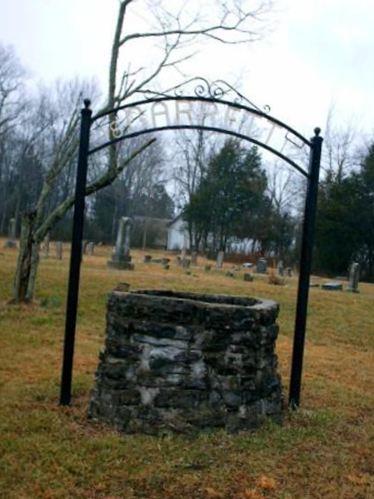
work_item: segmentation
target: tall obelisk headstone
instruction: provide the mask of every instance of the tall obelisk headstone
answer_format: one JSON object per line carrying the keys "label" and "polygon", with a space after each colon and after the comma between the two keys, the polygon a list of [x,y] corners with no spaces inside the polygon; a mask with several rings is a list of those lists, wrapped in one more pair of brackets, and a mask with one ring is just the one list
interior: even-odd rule
{"label": "tall obelisk headstone", "polygon": [[95,243],[93,242],[89,242],[87,245],[86,249],[87,253],[89,256],[93,256],[94,254]]}
{"label": "tall obelisk headstone", "polygon": [[132,258],[130,255],[130,245],[131,223],[131,219],[127,217],[122,217],[119,222],[119,226],[117,235],[116,244],[113,252],[111,260],[108,261],[108,266],[119,269],[126,270],[133,270],[134,266],[131,262]]}
{"label": "tall obelisk headstone", "polygon": [[216,263],[216,267],[217,269],[221,269],[223,267],[224,255],[224,251],[219,251],[217,255]]}
{"label": "tall obelisk headstone", "polygon": [[44,239],[43,244],[44,257],[47,258],[49,257],[50,241],[50,234],[48,231]]}
{"label": "tall obelisk headstone", "polygon": [[63,243],[61,241],[57,241],[55,244],[56,253],[56,257],[57,259],[62,260],[63,258]]}
{"label": "tall obelisk headstone", "polygon": [[350,267],[349,274],[349,281],[347,289],[347,291],[357,293],[359,292],[358,287],[359,281],[360,265],[357,263],[352,263]]}

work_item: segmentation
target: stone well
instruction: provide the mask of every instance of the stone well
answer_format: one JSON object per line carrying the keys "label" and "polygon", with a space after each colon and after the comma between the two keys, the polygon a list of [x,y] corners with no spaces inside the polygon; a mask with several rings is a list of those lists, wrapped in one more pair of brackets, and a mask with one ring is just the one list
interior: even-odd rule
{"label": "stone well", "polygon": [[165,291],[146,291],[124,292],[113,291],[109,296],[107,312],[107,325],[105,349],[101,354],[88,414],[95,420],[103,421],[125,432],[157,433],[164,430],[183,431],[217,428],[233,431],[258,427],[266,416],[281,421],[282,398],[280,377],[277,373],[277,358],[275,354],[275,345],[278,329],[276,322],[279,307],[275,302],[235,296],[211,295]]}

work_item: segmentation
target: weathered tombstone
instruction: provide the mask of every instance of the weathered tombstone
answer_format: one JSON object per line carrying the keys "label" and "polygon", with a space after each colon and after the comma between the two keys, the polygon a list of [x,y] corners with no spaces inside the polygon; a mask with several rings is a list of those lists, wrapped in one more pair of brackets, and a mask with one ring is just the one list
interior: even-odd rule
{"label": "weathered tombstone", "polygon": [[16,241],[12,240],[8,239],[10,240],[7,240],[4,244],[4,248],[9,249],[15,249],[17,248],[17,244]]}
{"label": "weathered tombstone", "polygon": [[252,282],[254,279],[253,275],[249,273],[245,273],[243,277],[244,279],[244,281],[248,282]]}
{"label": "weathered tombstone", "polygon": [[45,258],[49,258],[50,240],[50,233],[48,232],[45,237],[43,243],[43,248],[44,256]]}
{"label": "weathered tombstone", "polygon": [[60,260],[62,260],[63,256],[63,243],[61,241],[57,241],[55,244],[56,254],[56,258]]}
{"label": "weathered tombstone", "polygon": [[150,255],[144,255],[143,259],[143,263],[150,263],[152,260],[152,256]]}
{"label": "weathered tombstone", "polygon": [[166,263],[165,263],[163,264],[162,265],[164,270],[169,270],[170,269],[170,265]]}
{"label": "weathered tombstone", "polygon": [[191,260],[186,258],[183,258],[181,262],[182,268],[186,268],[186,269],[190,268]]}
{"label": "weathered tombstone", "polygon": [[289,267],[285,270],[287,271],[287,275],[288,277],[292,277],[293,273],[293,272],[291,267]]}
{"label": "weathered tombstone", "polygon": [[15,218],[11,218],[9,222],[8,235],[8,240],[5,242],[4,247],[6,248],[10,248],[12,249],[17,247],[16,238],[16,220]]}
{"label": "weathered tombstone", "polygon": [[209,272],[211,270],[212,266],[208,264],[204,266],[204,268],[206,272]]}
{"label": "weathered tombstone", "polygon": [[82,249],[83,255],[87,254],[87,248],[88,242],[87,240],[83,240],[82,243]]}
{"label": "weathered tombstone", "polygon": [[193,251],[191,254],[191,265],[192,265],[196,266],[197,264],[197,259],[198,255],[196,251]]}
{"label": "weathered tombstone", "polygon": [[327,282],[323,284],[322,285],[322,289],[332,291],[341,291],[343,290],[343,286],[342,283],[331,281],[332,282]]}
{"label": "weathered tombstone", "polygon": [[182,261],[181,256],[178,255],[176,258],[176,262],[178,266],[181,266],[182,265]]}
{"label": "weathered tombstone", "polygon": [[16,220],[15,218],[11,218],[9,222],[9,231],[8,236],[11,240],[15,240],[16,238]]}
{"label": "weathered tombstone", "polygon": [[133,270],[134,266],[131,262],[132,258],[130,255],[130,239],[131,223],[131,219],[127,217],[122,217],[119,222],[119,226],[118,230],[116,244],[112,256],[111,260],[108,261],[108,266],[114,268],[125,270]]}
{"label": "weathered tombstone", "polygon": [[256,272],[260,274],[266,274],[267,272],[267,262],[265,258],[261,258],[257,261],[256,268]]}
{"label": "weathered tombstone", "polygon": [[359,264],[355,262],[350,266],[349,273],[349,281],[347,289],[347,291],[357,293],[359,292],[358,288],[359,280],[360,266]]}
{"label": "weathered tombstone", "polygon": [[277,268],[278,273],[280,276],[284,276],[284,265],[282,260],[281,259],[278,263]]}
{"label": "weathered tombstone", "polygon": [[186,257],[187,252],[186,247],[183,247],[181,251],[181,255],[180,256],[181,260],[184,260]]}
{"label": "weathered tombstone", "polygon": [[87,253],[89,256],[93,256],[94,254],[95,243],[93,242],[89,242],[87,245],[86,250],[87,248]]}
{"label": "weathered tombstone", "polygon": [[311,281],[309,287],[312,288],[319,288],[320,286],[320,284],[316,282]]}
{"label": "weathered tombstone", "polygon": [[217,255],[216,266],[217,269],[221,269],[223,265],[224,255],[224,251],[219,251]]}
{"label": "weathered tombstone", "polygon": [[231,271],[227,271],[225,275],[228,277],[230,277],[234,278],[235,276],[235,274]]}
{"label": "weathered tombstone", "polygon": [[162,259],[161,257],[161,264],[164,265],[168,265],[170,262],[170,258],[163,257]]}

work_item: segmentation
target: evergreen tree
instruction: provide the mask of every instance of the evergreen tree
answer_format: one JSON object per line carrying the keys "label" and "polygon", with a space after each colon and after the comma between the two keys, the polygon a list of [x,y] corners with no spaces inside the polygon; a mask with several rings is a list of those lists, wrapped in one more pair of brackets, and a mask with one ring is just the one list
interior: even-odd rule
{"label": "evergreen tree", "polygon": [[261,167],[261,158],[255,146],[249,149],[243,148],[237,140],[229,139],[224,144],[220,151],[212,156],[209,162],[206,174],[185,210],[185,218],[194,225],[195,232],[199,235],[197,239],[208,239],[208,234],[212,234],[214,250],[226,250],[229,239],[236,236],[243,231],[243,218],[245,214],[256,211],[263,201],[267,182],[266,176]]}
{"label": "evergreen tree", "polygon": [[353,172],[342,178],[329,174],[325,180],[321,183],[316,235],[316,269],[328,273],[342,273],[346,272],[350,263],[354,260],[361,264],[362,274],[368,280],[374,280],[374,143],[368,150],[357,172]]}

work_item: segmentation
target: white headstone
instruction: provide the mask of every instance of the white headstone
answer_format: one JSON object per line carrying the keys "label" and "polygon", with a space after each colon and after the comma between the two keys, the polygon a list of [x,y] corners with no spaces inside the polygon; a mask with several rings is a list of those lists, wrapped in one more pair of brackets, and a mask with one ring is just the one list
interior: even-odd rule
{"label": "white headstone", "polygon": [[131,223],[131,219],[127,217],[122,217],[119,222],[119,226],[117,235],[116,244],[112,256],[111,260],[108,261],[108,265],[111,267],[126,270],[133,270],[134,266],[131,262],[132,259],[130,255],[130,245]]}
{"label": "white headstone", "polygon": [[267,262],[265,258],[260,258],[257,262],[256,268],[256,272],[262,274],[266,274],[267,270]]}
{"label": "white headstone", "polygon": [[217,255],[216,266],[217,269],[221,269],[223,265],[224,257],[224,251],[219,251]]}
{"label": "white headstone", "polygon": [[62,260],[63,256],[63,243],[59,241],[55,243],[56,251],[56,258],[60,260]]}
{"label": "white headstone", "polygon": [[359,292],[358,288],[359,280],[360,266],[358,263],[354,262],[350,267],[349,274],[349,281],[347,289],[347,291],[358,293]]}

